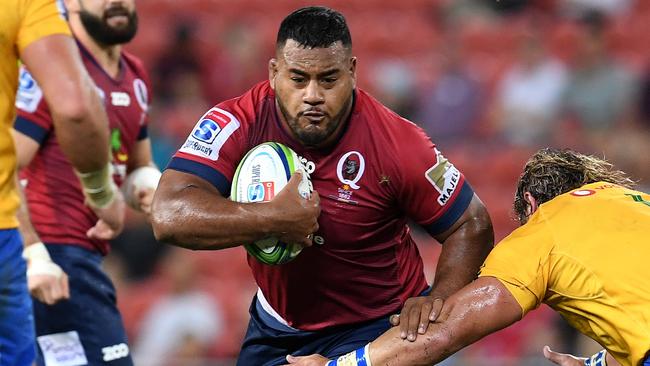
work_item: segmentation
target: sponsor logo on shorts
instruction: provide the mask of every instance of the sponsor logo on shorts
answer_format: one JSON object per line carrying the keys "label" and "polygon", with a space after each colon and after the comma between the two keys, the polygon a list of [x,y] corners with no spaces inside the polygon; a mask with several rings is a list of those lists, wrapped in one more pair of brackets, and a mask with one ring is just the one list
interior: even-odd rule
{"label": "sponsor logo on shorts", "polygon": [[129,355],[129,346],[125,343],[120,343],[118,344],[102,348],[103,361],[107,362],[126,357]]}
{"label": "sponsor logo on shorts", "polygon": [[57,333],[38,336],[37,341],[43,355],[44,363],[49,366],[70,366],[87,365],[88,361],[83,346],[80,341],[79,335],[77,331],[68,331],[70,332]]}
{"label": "sponsor logo on shorts", "polygon": [[459,184],[461,175],[458,169],[452,164],[436,149],[437,161],[435,165],[434,165],[425,172],[425,177],[440,194],[437,201],[440,205],[444,205],[447,203],[454,193]]}

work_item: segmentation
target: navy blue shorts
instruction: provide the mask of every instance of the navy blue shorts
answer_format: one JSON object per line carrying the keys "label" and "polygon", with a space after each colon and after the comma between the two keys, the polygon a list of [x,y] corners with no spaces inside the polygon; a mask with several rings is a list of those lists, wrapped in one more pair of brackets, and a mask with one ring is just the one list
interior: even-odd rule
{"label": "navy blue shorts", "polygon": [[35,357],[34,336],[34,320],[32,314],[32,303],[27,285],[26,272],[26,263],[22,257],[23,244],[17,229],[9,229],[0,231],[0,366],[24,366],[31,365]]}
{"label": "navy blue shorts", "polygon": [[69,276],[70,299],[50,306],[35,300],[34,309],[38,349],[37,365],[102,365],[129,366],[133,365],[121,316],[116,306],[116,298],[114,286],[109,278],[101,269],[102,256],[96,252],[72,245],[46,244],[52,260],[60,266]]}
{"label": "navy blue shorts", "polygon": [[286,364],[286,356],[290,354],[295,356],[308,355],[316,353],[331,358],[347,353],[363,346],[375,339],[391,327],[388,317],[378,319],[358,324],[336,327],[320,331],[312,332],[296,330],[282,324],[268,314],[261,306],[255,297],[249,311],[251,318],[238,360],[237,366],[270,366]]}

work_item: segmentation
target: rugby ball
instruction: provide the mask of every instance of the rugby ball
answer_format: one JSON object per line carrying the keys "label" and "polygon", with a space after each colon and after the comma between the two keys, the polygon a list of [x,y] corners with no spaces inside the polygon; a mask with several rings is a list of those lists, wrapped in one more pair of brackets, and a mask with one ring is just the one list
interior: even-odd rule
{"label": "rugby ball", "polygon": [[[251,149],[240,162],[233,178],[231,189],[231,200],[244,203],[258,203],[269,202],[287,184],[293,173],[299,170],[303,171],[302,180],[298,187],[299,194],[306,199],[311,195],[312,187],[309,176],[299,158],[293,150],[282,144],[274,142],[265,142]],[[270,237],[245,245],[247,252],[261,262],[272,265],[287,263],[296,257],[302,249],[300,245],[281,242],[276,237]]]}

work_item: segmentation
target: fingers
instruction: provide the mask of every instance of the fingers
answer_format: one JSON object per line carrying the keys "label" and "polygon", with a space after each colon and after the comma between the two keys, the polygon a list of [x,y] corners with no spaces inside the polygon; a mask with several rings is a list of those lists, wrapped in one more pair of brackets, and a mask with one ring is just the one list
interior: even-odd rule
{"label": "fingers", "polygon": [[564,354],[552,351],[549,346],[543,346],[543,353],[545,358],[554,363],[561,366],[579,366],[585,363],[579,359],[568,354]]}
{"label": "fingers", "polygon": [[410,310],[411,306],[409,306],[409,302],[408,300],[405,304],[405,305],[400,314],[400,325],[399,323],[400,331],[400,336],[402,339],[406,339],[408,334],[408,319],[410,316]]}
{"label": "fingers", "polygon": [[444,300],[440,298],[436,298],[433,302],[431,312],[430,310],[429,317],[428,321],[432,322],[436,321],[436,320],[440,314],[444,303]]}
{"label": "fingers", "polygon": [[421,308],[418,306],[412,306],[409,311],[409,315],[407,333],[407,340],[411,341],[415,341],[417,334],[416,335],[420,322]]}
{"label": "fingers", "polygon": [[89,229],[86,234],[89,238],[93,239],[102,240],[109,240],[113,239],[117,236],[117,232],[113,229],[101,219],[99,219],[95,226]]}
{"label": "fingers", "polygon": [[399,314],[395,314],[391,316],[390,316],[389,320],[392,326],[398,326],[400,322],[400,316]]}
{"label": "fingers", "polygon": [[[430,314],[433,306],[434,305],[430,302],[425,302],[422,306],[420,310],[419,319],[419,323],[417,329],[417,333],[420,334],[424,334],[426,331],[428,327]],[[409,329],[412,330],[414,329]]]}
{"label": "fingers", "polygon": [[48,305],[52,305],[62,300],[69,299],[70,295],[69,294],[68,279],[67,275],[64,274],[60,277],[49,275],[36,275],[28,277],[28,284],[31,295],[39,301]]}

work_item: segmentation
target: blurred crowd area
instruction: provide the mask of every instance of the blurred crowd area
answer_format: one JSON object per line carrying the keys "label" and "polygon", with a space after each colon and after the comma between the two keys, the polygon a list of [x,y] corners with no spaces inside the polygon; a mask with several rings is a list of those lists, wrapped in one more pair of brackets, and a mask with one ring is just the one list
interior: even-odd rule
{"label": "blurred crowd area", "polygon": [[[501,239],[517,226],[510,211],[516,180],[529,154],[543,146],[568,147],[605,157],[638,181],[641,189],[650,190],[650,0],[323,0],[318,3],[330,6],[346,15],[353,38],[353,50],[358,59],[358,85],[398,112],[423,127],[441,150],[464,173],[492,215],[497,237]],[[133,214],[128,229],[117,241],[105,264],[115,281],[133,352],[139,365],[233,365],[247,326],[249,303],[256,289],[242,247],[215,252],[192,252],[156,243],[144,218]],[[290,0],[139,0],[140,33],[126,49],[142,58],[152,78],[154,93],[150,128],[155,160],[162,169],[207,107],[236,96],[267,77],[267,61],[273,54],[278,23],[291,11],[309,3]],[[447,361],[444,365],[546,365],[540,350],[545,343],[560,351],[590,354],[599,347],[572,332],[552,311],[543,307],[515,326],[492,335]],[[427,278],[432,279],[441,246],[416,227],[412,227],[426,265]]]}

